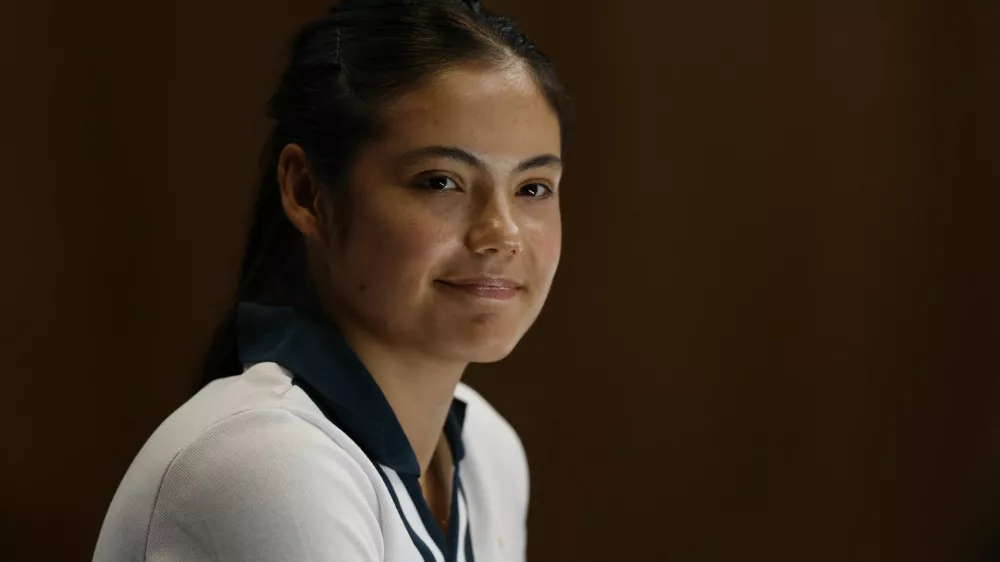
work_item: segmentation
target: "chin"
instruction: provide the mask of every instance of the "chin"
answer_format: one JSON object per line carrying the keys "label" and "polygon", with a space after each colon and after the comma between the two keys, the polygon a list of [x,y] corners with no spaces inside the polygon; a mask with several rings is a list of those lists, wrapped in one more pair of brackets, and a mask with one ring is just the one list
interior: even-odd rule
{"label": "chin", "polygon": [[478,349],[469,355],[468,361],[471,363],[491,363],[499,361],[507,357],[513,351],[515,344],[502,347],[490,347],[482,349]]}
{"label": "chin", "polygon": [[463,362],[476,363],[490,363],[499,361],[507,357],[514,349],[520,339],[520,335],[508,334],[482,334],[466,333],[461,337],[453,339],[448,345],[447,354]]}
{"label": "chin", "polygon": [[473,316],[453,317],[441,317],[433,324],[434,328],[425,332],[425,344],[436,350],[438,355],[450,358],[457,361],[472,363],[490,363],[499,361],[509,356],[534,322],[537,312],[527,314],[519,309],[515,315],[508,311],[503,314],[477,314]]}

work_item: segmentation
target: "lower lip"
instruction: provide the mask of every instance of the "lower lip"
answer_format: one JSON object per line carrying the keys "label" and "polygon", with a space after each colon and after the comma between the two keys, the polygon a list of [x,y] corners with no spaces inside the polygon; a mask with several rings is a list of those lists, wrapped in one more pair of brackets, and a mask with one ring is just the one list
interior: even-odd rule
{"label": "lower lip", "polygon": [[494,300],[508,300],[514,298],[517,294],[518,288],[488,285],[474,284],[467,284],[457,285],[444,282],[438,282],[443,286],[478,298]]}

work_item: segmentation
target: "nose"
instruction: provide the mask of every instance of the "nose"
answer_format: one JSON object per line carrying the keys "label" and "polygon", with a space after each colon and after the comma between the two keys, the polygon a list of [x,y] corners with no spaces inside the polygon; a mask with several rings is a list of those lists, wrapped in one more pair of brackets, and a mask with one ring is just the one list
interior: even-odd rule
{"label": "nose", "polygon": [[511,202],[501,200],[497,198],[487,203],[469,231],[467,243],[470,249],[477,254],[483,255],[496,254],[506,254],[514,257],[523,251],[523,243],[521,231]]}

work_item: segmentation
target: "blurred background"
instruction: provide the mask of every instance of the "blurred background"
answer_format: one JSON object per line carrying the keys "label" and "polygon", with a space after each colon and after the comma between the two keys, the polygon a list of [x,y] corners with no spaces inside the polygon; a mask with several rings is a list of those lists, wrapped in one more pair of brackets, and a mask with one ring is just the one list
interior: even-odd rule
{"label": "blurred background", "polygon": [[[468,378],[520,430],[532,467],[529,559],[553,560],[1000,561],[1000,492],[1000,275],[997,261],[1000,167],[1000,4],[994,0],[822,0],[610,2],[495,0],[486,5],[515,17],[557,65],[578,106],[564,189],[565,251],[552,296],[538,324],[508,361],[472,369]],[[89,560],[108,504],[129,463],[154,428],[192,393],[198,361],[235,283],[267,123],[263,109],[284,63],[284,49],[295,28],[326,11],[327,0],[80,2],[14,0],[0,8],[4,114],[0,211],[2,370],[11,400],[2,410],[0,560]]]}

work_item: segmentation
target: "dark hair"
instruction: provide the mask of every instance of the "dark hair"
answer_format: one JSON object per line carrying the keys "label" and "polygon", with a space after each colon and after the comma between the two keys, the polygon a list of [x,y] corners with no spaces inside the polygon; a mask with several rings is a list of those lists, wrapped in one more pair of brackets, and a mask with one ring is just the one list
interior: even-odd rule
{"label": "dark hair", "polygon": [[306,307],[312,301],[313,285],[308,271],[303,238],[283,212],[277,178],[277,158],[286,144],[297,143],[306,152],[310,166],[324,184],[334,190],[343,185],[359,149],[379,133],[379,108],[398,95],[419,86],[422,80],[461,63],[480,62],[502,67],[521,62],[530,71],[559,118],[565,147],[567,99],[547,57],[534,47],[511,19],[492,13],[473,0],[344,0],[323,18],[305,25],[295,36],[290,46],[290,61],[269,104],[269,116],[276,121],[261,158],[262,174],[233,304],[217,331],[203,363],[199,387],[217,378],[238,374],[243,370],[238,358],[236,316],[239,301]]}

